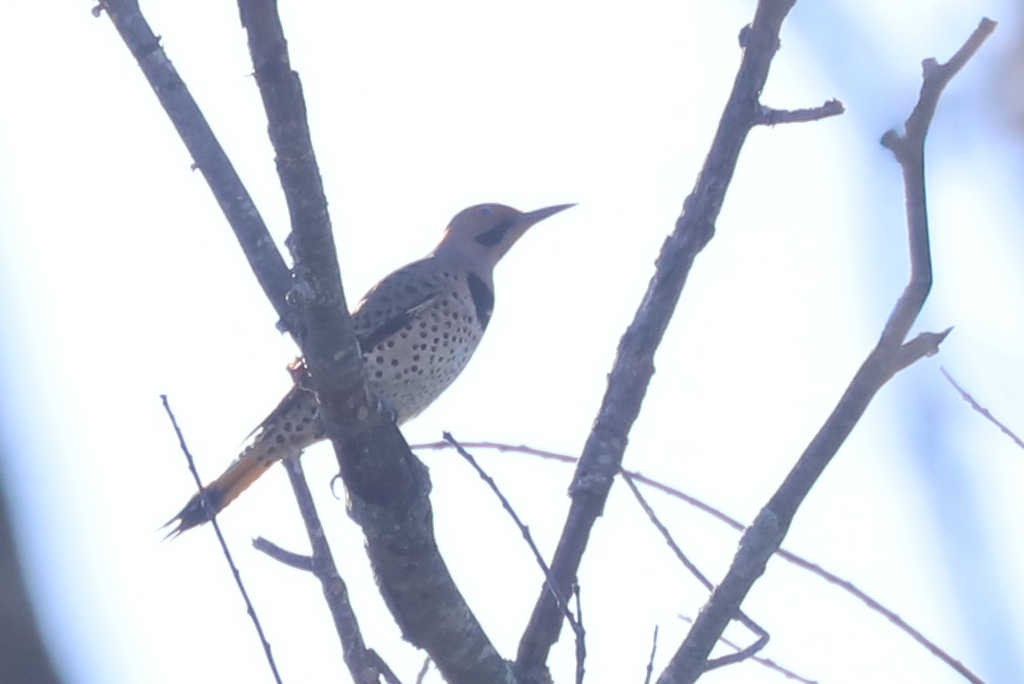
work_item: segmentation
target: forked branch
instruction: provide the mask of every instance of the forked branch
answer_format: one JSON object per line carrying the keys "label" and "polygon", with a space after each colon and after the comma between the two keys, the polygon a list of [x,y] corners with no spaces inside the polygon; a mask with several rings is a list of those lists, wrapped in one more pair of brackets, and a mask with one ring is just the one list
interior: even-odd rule
{"label": "forked branch", "polygon": [[922,357],[936,353],[948,330],[942,333],[923,333],[908,341],[904,341],[924,303],[931,285],[931,267],[925,199],[923,157],[924,140],[942,89],[993,30],[995,23],[985,18],[965,44],[948,63],[940,65],[926,59],[920,99],[906,122],[906,134],[887,133],[882,143],[893,151],[902,168],[906,193],[911,272],[909,281],[891,313],[878,343],[863,363],[835,408],[782,484],[741,539],[740,547],[725,577],[718,585],[660,679],[660,684],[694,682],[708,667],[708,655],[753,584],[763,573],[768,560],[779,547],[800,505],[864,412],[876,392],[899,371]]}
{"label": "forked branch", "polygon": [[311,145],[299,80],[291,69],[275,3],[271,0],[240,0],[240,8],[249,36],[256,76],[268,115],[270,132],[292,221],[295,274],[294,280],[253,203],[195,103],[141,13],[136,0],[101,0],[99,8],[104,9],[140,66],[217,198],[256,276],[281,319],[281,326],[293,334],[309,363],[311,387],[319,393],[322,419],[334,442],[355,517],[366,535],[368,552],[388,604],[408,640],[426,649],[448,681],[511,681],[511,668],[495,651],[455,585],[434,542],[428,477],[394,426],[380,415],[364,388],[363,369],[345,304],[323,192]]}
{"label": "forked branch", "polygon": [[367,551],[384,599],[407,639],[427,651],[448,682],[512,682],[511,668],[498,654],[459,591],[440,554],[434,537],[427,471],[411,452],[394,423],[382,415],[366,388],[363,365],[343,294],[336,251],[319,173],[312,148],[301,85],[291,65],[275,0],[238,0],[242,22],[247,32],[256,78],[266,111],[279,174],[292,218],[290,245],[295,263],[295,286],[289,294],[290,303],[298,309],[301,326],[297,336],[310,372],[310,383],[320,402],[320,418],[333,443],[350,502],[350,512],[365,534]]}
{"label": "forked branch", "polygon": [[[656,270],[636,314],[621,339],[599,413],[585,445],[570,489],[571,505],[550,569],[558,596],[565,601],[577,573],[593,527],[602,512],[614,479],[620,470],[629,431],[637,417],[654,370],[653,359],[696,256],[713,237],[716,222],[746,136],[753,127],[766,123],[759,97],[766,83],[768,71],[779,45],[779,29],[795,0],[760,0],[752,23],[741,32],[742,60],[716,135],[695,185],[657,259]],[[516,664],[518,674],[528,681],[544,681],[548,676],[546,661],[563,623],[556,599],[546,586],[542,586],[529,622],[520,641]],[[834,112],[835,104],[826,111],[814,111],[813,119]]]}

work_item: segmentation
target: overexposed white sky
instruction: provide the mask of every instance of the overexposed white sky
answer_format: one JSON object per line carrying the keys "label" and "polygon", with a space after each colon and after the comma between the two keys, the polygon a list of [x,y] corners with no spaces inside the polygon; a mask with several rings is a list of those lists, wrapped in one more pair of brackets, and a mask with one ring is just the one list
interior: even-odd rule
{"label": "overexposed white sky", "polygon": [[[997,415],[1022,430],[1021,137],[1008,112],[1010,60],[1020,48],[1021,10],[1010,0],[797,3],[762,101],[778,108],[810,107],[837,96],[849,113],[828,121],[755,130],[747,141],[712,243],[698,259],[656,360],[657,370],[624,463],[750,521],[822,422],[875,340],[907,277],[900,170],[877,140],[907,116],[918,94],[921,58],[947,59],[985,15],[1001,22],[996,33],[946,91],[926,150],[936,284],[916,330],[955,328],[939,355],[905,371],[881,392],[801,511],[785,545],[859,585],[991,682],[1024,681],[1021,522],[1024,454],[958,399],[938,371],[944,365]],[[293,344],[273,330],[274,318],[203,181],[108,19],[91,17],[91,3],[14,1],[0,27],[6,98],[0,113],[0,293],[0,399],[8,459],[0,464],[10,494],[24,562],[46,636],[68,683],[271,681],[258,643],[209,529],[165,543],[158,528],[191,495],[192,483],[158,399],[168,393],[204,476],[211,479],[235,456],[240,441],[286,391]],[[619,338],[641,298],[656,254],[703,162],[740,57],[736,37],[753,12],[754,2],[520,3],[507,5],[442,0],[437,3],[281,4],[293,65],[302,78],[350,303],[385,273],[430,251],[450,217],[464,206],[491,200],[528,210],[565,201],[580,205],[531,231],[498,267],[496,313],[476,357],[452,390],[404,430],[410,442],[434,441],[447,429],[463,440],[488,439],[578,454],[594,417]],[[705,594],[674,560],[623,486],[616,485],[581,570],[591,683],[642,681],[654,625],[661,627],[656,670],[665,666]],[[959,682],[959,678],[878,615],[807,574],[775,560],[744,606],[773,635],[764,655],[822,682]],[[223,143],[276,237],[287,236],[287,218],[235,4],[143,1],[144,12]],[[287,683],[348,681],[336,637],[315,581],[250,549],[255,535],[303,551],[304,533],[283,472],[275,469],[220,517]],[[450,453],[428,452],[439,543],[462,590],[502,653],[511,658],[542,581],[518,532],[468,466]],[[309,449],[303,461],[367,638],[405,682],[414,680],[423,656],[404,642],[375,590],[357,528],[327,486],[336,466],[328,446]],[[549,554],[567,509],[570,468],[521,456],[479,454]],[[712,579],[722,577],[738,536],[679,503],[651,493],[652,502],[685,549]],[[779,676],[748,663],[710,673],[707,682],[771,682]],[[563,636],[550,662],[557,682],[571,678],[573,645]]]}

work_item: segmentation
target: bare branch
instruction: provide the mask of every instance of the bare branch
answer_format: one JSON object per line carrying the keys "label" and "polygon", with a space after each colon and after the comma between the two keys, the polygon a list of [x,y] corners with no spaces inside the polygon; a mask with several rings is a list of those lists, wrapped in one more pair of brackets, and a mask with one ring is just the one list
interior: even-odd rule
{"label": "bare branch", "polygon": [[943,367],[940,370],[947,380],[957,391],[961,396],[973,409],[1000,429],[1000,430],[1014,441],[1018,447],[1024,448],[1024,441],[1019,437],[1008,427],[997,419],[985,408],[976,401],[971,394],[961,387]]}
{"label": "bare branch", "polygon": [[983,684],[981,679],[962,663],[932,641],[896,613],[872,597],[848,580],[841,578],[820,566],[783,549],[778,549],[777,555],[802,568],[815,574],[859,599],[870,609],[879,613],[895,626],[907,634],[936,657],[967,680],[976,684]]}
{"label": "bare branch", "polygon": [[261,536],[252,540],[252,545],[255,549],[288,566],[301,571],[313,573],[313,560],[311,556],[286,550],[273,542]]}
{"label": "bare branch", "polygon": [[923,61],[923,80],[918,101],[905,123],[904,135],[892,130],[882,135],[881,144],[892,151],[903,170],[911,266],[911,279],[890,316],[883,333],[883,339],[891,344],[905,339],[932,285],[932,274],[928,235],[928,222],[926,206],[924,170],[924,141],[940,96],[950,80],[966,63],[995,28],[996,23],[985,17],[964,44],[946,64],[938,65],[933,57]]}
{"label": "bare branch", "polygon": [[370,414],[372,405],[362,382],[363,369],[345,300],[326,201],[309,131],[304,100],[298,76],[291,68],[275,0],[240,0],[239,5],[242,23],[247,32],[255,77],[268,119],[268,130],[274,150],[278,173],[289,210],[292,232],[288,241],[295,263],[295,284],[288,294],[289,301],[298,311],[302,323],[296,336],[311,374],[311,386],[323,402],[323,395],[349,400],[349,415],[345,419],[329,414],[324,422],[328,428],[352,421],[351,415],[359,408]]}
{"label": "bare branch", "polygon": [[[239,571],[234,562],[218,523],[214,514],[210,520],[223,553],[231,571],[262,646],[268,665],[277,684],[281,684],[281,679],[269,644],[255,610],[246,590]],[[161,400],[165,411],[170,421],[197,487],[202,498],[205,491],[203,487],[195,465],[194,460],[168,401],[167,395],[161,395]]]}
{"label": "bare branch", "polygon": [[299,458],[288,458],[284,463],[313,551],[309,556],[288,551],[262,537],[253,540],[253,546],[276,560],[296,569],[312,573],[319,581],[326,602],[331,613],[342,648],[345,661],[354,682],[361,684],[378,684],[380,675],[388,682],[397,682],[395,675],[379,655],[365,645],[358,622],[349,598],[346,584],[339,574],[318,515]]}
{"label": "bare branch", "polygon": [[192,96],[142,15],[136,0],[103,0],[99,6],[104,9],[137,62],[194,160],[193,167],[201,171],[232,229],[256,277],[279,317],[278,327],[283,330],[295,330],[295,313],[285,302],[286,294],[291,287],[291,275],[249,194]]}
{"label": "bare branch", "polygon": [[[621,339],[602,404],[583,451],[570,490],[572,502],[551,566],[558,593],[564,599],[578,570],[594,524],[602,512],[613,481],[620,469],[628,433],[638,414],[653,371],[653,357],[671,317],[695,257],[713,237],[715,224],[746,136],[759,119],[761,108],[758,98],[766,81],[768,70],[778,46],[779,29],[794,0],[763,0],[758,6],[753,23],[742,33],[743,58],[713,143],[695,185],[657,259],[656,270],[634,318]],[[562,614],[550,592],[543,586],[518,648],[516,670],[538,681],[545,679],[548,654],[561,629]]]}
{"label": "bare branch", "polygon": [[[620,468],[620,472],[639,482],[682,500],[688,504],[716,518],[738,531],[742,532],[746,526],[714,507],[678,489],[651,478],[638,471]],[[514,445],[485,441],[462,443],[467,448],[480,448],[493,449],[504,452],[510,451],[532,455],[551,460],[572,464],[578,463],[579,459],[573,456],[535,448],[523,445]],[[435,442],[412,445],[411,449],[441,449],[452,448],[446,441]]]}
{"label": "bare branch", "polygon": [[900,370],[919,358],[934,353],[946,333],[923,333],[909,342],[904,341],[927,296],[932,281],[924,185],[923,151],[924,139],[942,88],[992,29],[991,22],[983,21],[975,33],[947,65],[926,64],[921,99],[908,120],[906,137],[888,134],[882,143],[894,151],[903,171],[906,194],[911,266],[910,279],[889,317],[878,343],[861,366],[830,416],[806,449],[790,473],[741,539],[740,547],[725,577],[718,585],[660,679],[659,683],[694,682],[708,667],[708,655],[728,622],[765,568],[766,563],[781,543],[800,505],[864,412],[876,392]]}
{"label": "bare branch", "polygon": [[[840,577],[819,565],[799,555],[780,547],[774,553],[779,557],[815,575],[860,600],[867,608],[880,614],[969,681],[980,682],[979,678],[959,661],[928,638],[898,615],[862,590],[850,581]],[[718,509],[678,489],[636,471],[622,469],[622,474],[630,479],[641,483],[682,501],[715,518],[738,532],[743,532],[747,526]],[[514,445],[492,442],[466,442],[462,445],[467,448],[484,448],[507,452],[523,453],[570,464],[578,461],[577,457],[522,445]],[[413,449],[442,449],[453,448],[448,442],[441,442],[414,445]]]}
{"label": "bare branch", "polygon": [[768,634],[762,630],[756,641],[743,648],[733,645],[737,649],[735,653],[707,660],[704,666],[705,672],[722,667],[738,663],[755,657],[768,641]]}
{"label": "bare branch", "polygon": [[513,682],[511,667],[496,651],[459,592],[439,553],[434,538],[427,471],[409,451],[399,431],[380,411],[364,385],[365,370],[348,315],[322,184],[311,144],[302,91],[297,74],[291,68],[275,0],[239,0],[240,15],[248,36],[257,81],[267,114],[270,135],[293,226],[289,243],[295,262],[295,285],[288,298],[299,312],[302,324],[298,337],[320,405],[320,419],[332,439],[351,504],[351,514],[366,535],[366,547],[385,601],[408,640],[428,651],[444,677],[452,682]]}
{"label": "bare branch", "polygon": [[[540,568],[550,590],[555,591],[550,571],[527,526],[521,520],[494,480],[483,469],[476,460],[453,436],[450,432],[444,432],[443,436],[447,444],[454,448],[460,456],[469,463],[499,499],[503,508],[513,520],[534,556],[536,562]],[[564,600],[555,593],[554,598],[558,602],[558,606],[570,624],[574,632],[577,647],[576,680],[578,684],[582,681],[585,650],[585,635],[581,621],[574,617]],[[579,606],[577,593],[577,608]]]}
{"label": "bare branch", "polygon": [[713,584],[686,555],[675,541],[668,529],[657,516],[648,502],[634,483],[632,477],[622,471],[624,480],[645,513],[666,542],[677,558],[696,579],[710,592],[713,588]]}
{"label": "bare branch", "polygon": [[656,625],[654,629],[652,641],[652,646],[645,672],[644,684],[650,684],[653,673],[653,666],[657,650],[658,632],[658,626]]}
{"label": "bare branch", "polygon": [[[757,655],[751,655],[749,659],[767,668],[778,672],[787,678],[792,679],[807,684],[818,684],[814,680],[810,680],[779,664],[772,659]],[[719,640],[722,643],[739,652],[741,648],[735,643],[723,635]],[[680,614],[679,618],[692,624],[693,620]]]}
{"label": "bare branch", "polygon": [[346,665],[356,684],[379,684],[379,675],[383,673],[377,662],[382,660],[365,645],[354,609],[350,602],[346,584],[341,577],[328,544],[299,458],[287,458],[283,463],[289,478],[312,549],[309,569],[320,582],[323,595],[330,611],[341,645]]}
{"label": "bare branch", "polygon": [[[240,7],[250,38],[257,81],[267,109],[271,135],[292,220],[296,278],[293,286],[290,274],[258,214],[199,111],[142,16],[135,0],[105,0],[101,3],[150,82],[220,202],[265,292],[306,355],[321,404],[321,417],[336,446],[346,446],[339,457],[356,518],[366,533],[368,553],[389,605],[407,638],[429,651],[449,681],[512,681],[511,668],[494,650],[455,586],[434,543],[427,471],[414,459],[397,430],[380,416],[363,383],[363,365],[351,331],[319,175],[312,151],[298,79],[289,67],[285,43],[273,1],[242,2]],[[407,573],[409,566],[419,567],[420,573]]]}
{"label": "bare branch", "polygon": [[416,684],[422,684],[425,680],[426,674],[428,673],[431,662],[432,662],[429,656],[424,659],[423,664],[417,676],[416,680]]}
{"label": "bare branch", "polygon": [[845,110],[843,105],[839,100],[831,99],[819,107],[790,110],[782,110],[761,106],[759,116],[758,124],[771,126],[788,123],[811,122],[843,114]]}
{"label": "bare branch", "polygon": [[584,665],[586,657],[586,650],[585,631],[582,606],[580,584],[577,582],[573,582],[572,591],[575,602],[576,611],[575,616],[575,623],[569,621],[576,635],[575,644],[576,670],[576,684],[583,684],[584,674]]}
{"label": "bare branch", "polygon": [[[623,471],[623,478],[629,488],[649,519],[662,536],[669,547],[684,566],[709,591],[713,591],[713,585],[687,556],[676,542],[668,529],[658,517],[653,508],[637,487],[632,478]],[[737,610],[736,618],[756,635],[756,639],[752,644],[736,653],[708,662],[708,669],[722,666],[748,658],[765,646],[769,639],[769,633],[741,610]]]}
{"label": "bare branch", "polygon": [[905,123],[905,131],[903,135],[894,130],[887,131],[882,137],[882,144],[893,152],[903,164],[902,157],[919,153],[923,148],[924,140],[933,117],[941,94],[950,81],[966,64],[996,28],[997,22],[983,17],[978,26],[957,52],[946,63],[938,64],[934,58],[928,58],[922,61],[922,85],[917,103]]}
{"label": "bare branch", "polygon": [[[227,218],[265,292],[289,330],[299,332],[294,312],[285,301],[291,286],[291,276],[248,194],[190,94],[164,53],[141,14],[136,2],[112,0],[102,5],[136,58],[186,145],[195,158],[195,167],[201,169]],[[278,560],[297,568],[311,571],[319,577],[340,634],[350,669],[356,682],[378,682],[375,670],[366,667],[364,647],[342,583],[319,531],[320,544],[314,543],[315,552],[312,558],[290,553],[265,540],[256,540],[253,545]],[[245,593],[215,519],[214,528],[241,590]],[[276,679],[280,680],[256,617],[249,606]],[[190,467],[202,493],[202,487],[190,460]],[[311,540],[316,536],[309,525]]]}

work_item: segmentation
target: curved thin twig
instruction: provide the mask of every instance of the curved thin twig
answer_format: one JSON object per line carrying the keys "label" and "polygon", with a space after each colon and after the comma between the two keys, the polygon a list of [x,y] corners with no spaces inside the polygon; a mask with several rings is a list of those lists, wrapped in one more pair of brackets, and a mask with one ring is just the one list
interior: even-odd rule
{"label": "curved thin twig", "polygon": [[[481,478],[498,498],[503,508],[513,520],[531,551],[546,580],[551,591],[555,592],[550,570],[534,540],[528,526],[524,524],[508,500],[501,491],[497,484],[475,459],[451,433],[446,431],[443,435],[445,442],[470,464]],[[576,683],[582,684],[584,671],[585,653],[585,632],[582,625],[582,619],[573,615],[564,601],[557,595],[553,595],[574,633],[576,644]],[[577,607],[579,610],[579,598],[577,585]]]}
{"label": "curved thin twig", "polygon": [[[804,557],[781,547],[774,552],[780,558],[815,575],[861,601],[867,608],[880,614],[936,657],[970,681],[980,681],[974,673],[962,663],[897,614],[854,584]],[[622,473],[629,478],[682,501],[716,519],[735,530],[742,533],[747,526],[713,506],[676,488],[636,471],[623,469]],[[467,448],[483,448],[506,452],[522,453],[569,464],[576,463],[578,459],[569,455],[531,447],[486,441],[462,443]],[[413,445],[412,449],[449,449],[451,445],[443,441]]]}

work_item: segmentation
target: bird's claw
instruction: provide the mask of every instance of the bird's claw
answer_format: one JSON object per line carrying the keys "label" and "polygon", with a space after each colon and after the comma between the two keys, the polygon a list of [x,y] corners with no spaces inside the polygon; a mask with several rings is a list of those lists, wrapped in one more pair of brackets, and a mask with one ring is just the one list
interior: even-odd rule
{"label": "bird's claw", "polygon": [[398,412],[394,405],[389,401],[382,398],[377,398],[377,410],[380,416],[384,416],[387,421],[393,423],[397,423],[398,416]]}

